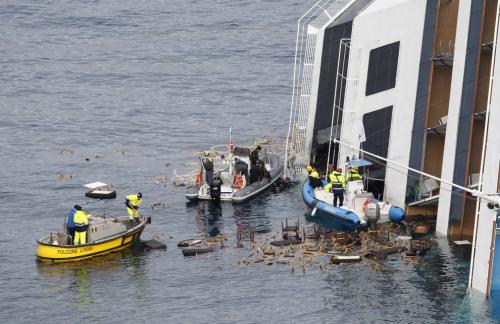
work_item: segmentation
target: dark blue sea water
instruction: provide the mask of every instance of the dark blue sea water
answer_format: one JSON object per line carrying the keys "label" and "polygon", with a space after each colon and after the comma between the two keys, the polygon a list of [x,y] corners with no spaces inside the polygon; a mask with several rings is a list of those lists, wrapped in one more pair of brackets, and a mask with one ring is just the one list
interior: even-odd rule
{"label": "dark blue sea water", "polygon": [[[381,267],[380,272],[362,262],[325,271],[315,267],[303,272],[293,272],[285,265],[234,266],[240,252],[234,248],[236,228],[254,229],[258,237],[279,230],[283,219],[302,219],[307,212],[297,186],[278,194],[267,193],[243,205],[186,204],[183,187],[171,186],[172,172],[197,159],[192,153],[227,141],[230,126],[236,143],[248,143],[265,134],[283,138],[287,131],[297,19],[313,4],[308,1],[219,1],[124,0],[90,1],[24,1],[2,0],[0,10],[0,323],[136,322],[153,323],[223,323],[324,322],[463,323],[492,321],[487,304],[466,294],[469,254],[436,240],[433,250],[420,262]],[[84,262],[61,265],[45,265],[35,262],[36,238],[61,229],[65,213],[76,202],[91,212],[124,213],[123,195],[139,191],[145,195],[144,212],[154,218],[145,238],[157,233],[168,246],[168,251],[127,251]],[[229,235],[228,247],[208,257],[184,258],[175,244],[182,239],[219,234]],[[84,198],[83,184],[98,180],[114,184],[120,197],[115,201],[94,204]],[[153,181],[153,176],[168,175],[168,186]],[[148,209],[149,204],[165,202],[169,208]]]}

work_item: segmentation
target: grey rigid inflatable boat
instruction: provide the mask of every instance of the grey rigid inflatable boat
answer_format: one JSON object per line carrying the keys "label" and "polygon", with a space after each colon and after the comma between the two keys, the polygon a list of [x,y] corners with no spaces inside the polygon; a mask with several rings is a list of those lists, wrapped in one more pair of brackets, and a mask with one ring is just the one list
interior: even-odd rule
{"label": "grey rigid inflatable boat", "polygon": [[[270,154],[264,154],[261,158],[270,174],[271,180],[264,178],[259,181],[250,184],[246,184],[247,178],[241,177],[242,184],[235,186],[236,183],[232,165],[225,169],[219,172],[222,183],[220,187],[220,191],[216,197],[210,187],[204,180],[204,173],[197,178],[201,179],[202,183],[194,184],[187,187],[185,195],[187,199],[191,201],[198,200],[212,200],[231,201],[235,203],[242,203],[253,197],[270,187],[274,182],[278,180],[283,173],[284,166],[283,162],[278,155],[272,153]],[[248,156],[241,156],[236,156],[250,165]]]}

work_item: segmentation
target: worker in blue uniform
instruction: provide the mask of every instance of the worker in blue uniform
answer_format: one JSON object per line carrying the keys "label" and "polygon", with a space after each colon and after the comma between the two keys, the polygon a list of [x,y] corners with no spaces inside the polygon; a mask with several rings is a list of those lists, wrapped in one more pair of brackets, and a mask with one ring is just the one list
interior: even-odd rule
{"label": "worker in blue uniform", "polygon": [[82,208],[78,205],[74,205],[74,207],[69,211],[66,224],[67,228],[67,232],[71,237],[71,244],[72,244],[74,239],[75,233],[75,229],[74,216],[77,210],[77,208],[81,209]]}

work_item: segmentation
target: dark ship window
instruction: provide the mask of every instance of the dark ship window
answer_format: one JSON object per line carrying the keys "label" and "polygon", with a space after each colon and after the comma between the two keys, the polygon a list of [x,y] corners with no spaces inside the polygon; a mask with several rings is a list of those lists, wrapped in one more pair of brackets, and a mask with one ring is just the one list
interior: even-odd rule
{"label": "dark ship window", "polygon": [[370,52],[366,91],[366,96],[387,90],[395,87],[397,70],[400,41],[371,50]]}

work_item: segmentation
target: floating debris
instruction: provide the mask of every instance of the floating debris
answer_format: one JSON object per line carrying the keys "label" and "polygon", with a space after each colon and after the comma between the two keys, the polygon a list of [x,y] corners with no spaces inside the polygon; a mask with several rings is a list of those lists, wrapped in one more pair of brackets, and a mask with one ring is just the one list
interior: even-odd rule
{"label": "floating debris", "polygon": [[301,244],[302,244],[302,239],[290,238],[292,239],[271,241],[270,244],[273,246],[279,247],[292,245]]}
{"label": "floating debris", "polygon": [[74,152],[73,149],[60,149],[58,152],[58,154],[63,155],[65,153],[70,153],[72,156]]}
{"label": "floating debris", "polygon": [[[346,232],[329,229],[322,229],[316,224],[309,224],[300,226],[299,222],[291,224],[285,219],[282,223],[281,230],[256,236],[253,230],[244,230],[242,226],[237,226],[235,239],[237,250],[231,249],[231,254],[238,250],[239,254],[233,265],[240,267],[260,264],[271,265],[288,265],[292,273],[298,271],[304,274],[311,268],[326,271],[341,266],[345,263],[362,263],[378,273],[389,266],[419,262],[425,254],[432,246],[432,238],[426,234],[415,237],[409,235],[406,227],[415,228],[416,221],[408,224],[378,224],[376,229],[367,231],[359,230],[351,232]],[[192,249],[185,252],[192,255],[215,252],[217,246],[222,248],[228,239],[224,234],[207,240],[200,239],[195,243],[193,238],[191,244],[197,245],[185,247]],[[198,247],[202,250],[192,250]]]}
{"label": "floating debris", "polygon": [[378,260],[384,260],[386,259],[388,255],[394,254],[400,252],[401,248],[399,247],[389,247],[385,248],[380,248],[377,250],[370,251],[370,253],[365,254],[366,257],[370,257],[370,256],[375,258]]}
{"label": "floating debris", "polygon": [[220,248],[224,247],[224,242],[228,241],[226,235],[219,235],[219,236],[212,238],[204,240],[196,239],[191,239],[180,241],[177,246],[182,248],[182,254],[185,256],[196,256],[200,254],[210,253],[214,251],[218,244]]}
{"label": "floating debris", "polygon": [[219,235],[213,238],[207,239],[205,241],[206,244],[218,244],[222,245],[228,240],[227,236],[223,235]]}
{"label": "floating debris", "polygon": [[293,273],[298,267],[302,269],[302,273],[306,273],[308,267],[315,267],[321,270],[328,270],[345,263],[361,262],[364,258],[370,267],[377,272],[382,271],[384,265],[397,265],[403,262],[415,262],[431,248],[432,242],[430,238],[423,240],[416,240],[406,235],[403,227],[384,224],[379,226],[378,230],[366,232],[365,231],[345,232],[313,230],[305,233],[312,233],[316,239],[306,242],[294,238],[294,244],[289,244],[291,240],[274,240],[279,236],[285,234],[290,230],[294,233],[298,231],[295,224],[290,226],[285,220],[281,233],[270,233],[255,240],[255,244],[247,245],[243,244],[241,229],[238,229],[237,234],[238,247],[244,248],[241,252],[250,251],[247,256],[240,256],[236,265],[252,265],[258,263],[263,263],[267,265],[278,264],[288,264]]}
{"label": "floating debris", "polygon": [[430,231],[430,227],[426,225],[417,225],[413,230],[413,234],[424,235],[429,233]]}
{"label": "floating debris", "polygon": [[471,242],[467,240],[460,240],[458,241],[454,241],[454,244],[460,246],[467,245],[471,245]]}
{"label": "floating debris", "polygon": [[202,242],[202,240],[198,239],[188,239],[186,240],[181,241],[176,245],[179,247],[187,247],[201,244]]}
{"label": "floating debris", "polygon": [[163,243],[157,240],[153,239],[146,241],[143,242],[147,248],[154,249],[165,249],[167,248],[166,244]]}
{"label": "floating debris", "polygon": [[159,183],[164,183],[168,180],[167,179],[166,175],[159,175],[157,176],[153,176],[152,178],[154,182]]}
{"label": "floating debris", "polygon": [[122,156],[125,155],[126,151],[126,149],[117,149],[113,152],[121,154]]}
{"label": "floating debris", "polygon": [[178,180],[174,180],[172,184],[175,186],[185,186],[186,184],[185,182]]}
{"label": "floating debris", "polygon": [[202,254],[209,253],[214,251],[214,247],[212,246],[202,246],[198,247],[190,247],[182,248],[182,254],[185,256],[197,256],[198,254]]}
{"label": "floating debris", "polygon": [[162,208],[166,208],[169,206],[164,202],[157,202],[159,203],[154,203],[150,205],[151,209]]}
{"label": "floating debris", "polygon": [[70,180],[72,179],[72,175],[65,175],[64,173],[60,172],[58,174],[57,172],[56,178],[57,180],[62,181]]}

